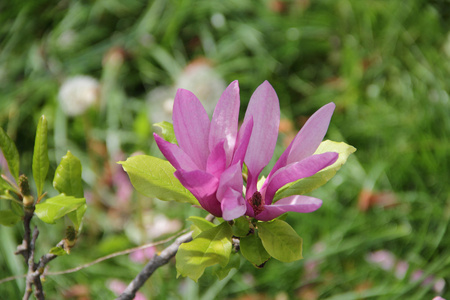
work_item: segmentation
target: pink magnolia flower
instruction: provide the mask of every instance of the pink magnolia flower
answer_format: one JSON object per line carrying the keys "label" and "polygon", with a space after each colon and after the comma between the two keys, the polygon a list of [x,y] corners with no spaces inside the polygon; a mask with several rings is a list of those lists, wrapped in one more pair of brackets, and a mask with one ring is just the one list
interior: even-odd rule
{"label": "pink magnolia flower", "polygon": [[[163,154],[176,170],[174,174],[179,180],[197,199],[202,207],[213,215],[229,220],[242,216],[245,212],[245,201],[242,195],[242,168],[253,125],[253,118],[247,118],[238,132],[238,121],[240,101],[238,84],[235,80],[227,88],[221,96],[213,114],[211,122],[203,106],[195,95],[189,91],[179,88],[174,99],[173,118],[174,131],[178,145],[167,142],[156,134],[154,134],[155,141]],[[231,173],[235,178],[238,174],[241,179],[241,183],[229,179]]]}
{"label": "pink magnolia flower", "polygon": [[[175,133],[179,146],[167,142],[154,133],[155,139],[162,153],[176,169],[175,175],[180,181],[199,201],[202,207],[214,215],[230,220],[246,215],[265,221],[271,220],[288,211],[303,212],[313,212],[323,204],[320,199],[299,195],[284,198],[272,205],[275,192],[286,184],[313,175],[337,161],[338,154],[334,152],[313,155],[326,133],[335,105],[331,103],[324,106],[311,117],[280,158],[268,176],[261,189],[257,189],[258,176],[271,159],[277,139],[280,120],[280,113],[278,97],[270,84],[266,81],[257,88],[252,96],[241,128],[238,133],[239,91],[236,80],[223,93],[215,110],[211,122],[199,100],[189,91],[179,89],[175,98],[173,120]],[[246,198],[242,197],[243,184],[242,171],[243,161],[248,167],[248,176]]]}
{"label": "pink magnolia flower", "polygon": [[317,210],[322,204],[322,200],[308,196],[296,195],[281,199],[275,203],[272,203],[277,190],[287,184],[313,175],[335,162],[339,153],[331,152],[313,155],[323,139],[328,128],[335,104],[330,103],[322,107],[313,115],[308,120],[278,160],[259,190],[257,187],[258,177],[263,169],[270,162],[277,141],[280,118],[279,102],[276,93],[270,84],[266,80],[255,92],[252,96],[244,118],[244,123],[249,120],[253,120],[253,129],[244,161],[248,169],[248,177],[246,195],[246,215],[264,221],[269,221],[288,211],[307,213]]}

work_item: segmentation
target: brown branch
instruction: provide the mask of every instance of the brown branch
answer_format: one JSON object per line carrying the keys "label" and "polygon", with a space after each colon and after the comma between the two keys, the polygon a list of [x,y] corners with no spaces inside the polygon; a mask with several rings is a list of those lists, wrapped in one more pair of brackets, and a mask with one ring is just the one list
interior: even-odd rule
{"label": "brown branch", "polygon": [[143,269],[132,281],[125,290],[116,300],[131,300],[135,298],[136,293],[142,286],[145,282],[154,272],[158,268],[163,265],[167,264],[171,258],[175,256],[177,252],[179,247],[182,243],[186,243],[192,241],[192,232],[188,232],[178,238],[168,247],[162,251],[159,255],[155,255],[147,264]]}
{"label": "brown branch", "polygon": [[[155,255],[147,264],[144,268],[132,281],[127,287],[123,293],[116,298],[116,300],[131,300],[135,298],[136,293],[142,286],[146,281],[154,272],[158,268],[168,263],[176,254],[179,248],[182,243],[186,243],[192,241],[192,231],[191,231],[177,238],[172,244],[162,251],[159,255]],[[211,222],[216,218],[210,214],[205,219]]]}
{"label": "brown branch", "polygon": [[44,272],[43,276],[49,276],[65,274],[72,273],[89,267],[93,265],[111,258],[131,253],[136,251],[139,250],[163,244],[173,239],[179,234],[186,232],[186,230],[184,230],[179,233],[164,240],[139,246],[110,254],[106,256],[102,257],[99,258],[89,263],[84,264],[80,266],[62,271],[48,272]]}

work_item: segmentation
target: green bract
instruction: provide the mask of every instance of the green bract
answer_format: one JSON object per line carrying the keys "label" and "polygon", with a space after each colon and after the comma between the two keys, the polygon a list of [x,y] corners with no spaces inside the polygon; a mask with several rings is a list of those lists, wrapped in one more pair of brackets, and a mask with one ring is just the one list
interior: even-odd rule
{"label": "green bract", "polygon": [[177,144],[177,140],[174,132],[173,125],[173,124],[166,121],[164,121],[162,122],[153,124],[153,125],[158,127],[161,128],[163,138],[168,142],[175,144]]}
{"label": "green bract", "polygon": [[176,171],[169,162],[155,157],[144,155],[137,155],[129,158],[125,161],[118,162],[129,175],[131,182],[138,192],[148,197],[154,197],[164,201],[173,200],[180,202],[187,202],[194,205],[199,205],[198,201],[195,198],[187,189],[183,187],[177,178],[172,174]]}

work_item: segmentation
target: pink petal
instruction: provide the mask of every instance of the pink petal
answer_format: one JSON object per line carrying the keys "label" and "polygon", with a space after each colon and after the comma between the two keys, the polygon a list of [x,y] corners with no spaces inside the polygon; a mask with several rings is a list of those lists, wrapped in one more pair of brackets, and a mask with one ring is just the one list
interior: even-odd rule
{"label": "pink petal", "polygon": [[240,106],[239,87],[237,81],[233,81],[222,94],[216,107],[213,114],[209,136],[209,150],[213,151],[214,147],[222,140],[226,140],[224,145],[227,165],[230,164],[235,146],[236,139],[238,128],[239,106]]}
{"label": "pink petal", "polygon": [[210,123],[209,118],[204,108],[201,103],[194,94],[189,91],[182,89],[178,89],[174,102],[173,115],[173,122],[174,130],[179,146],[194,162],[200,169],[205,170],[207,159],[209,154],[208,139],[210,127]]}
{"label": "pink petal", "polygon": [[241,167],[242,169],[242,167],[247,150],[253,127],[253,118],[251,117],[244,121],[239,131],[238,137],[236,145],[236,149],[233,157],[232,164],[234,164],[240,161]]}
{"label": "pink petal", "polygon": [[324,168],[332,164],[336,161],[338,157],[338,153],[332,152],[326,152],[326,153],[314,155],[306,158],[299,162],[294,163],[287,166],[278,170],[268,181],[267,188],[265,194],[265,203],[268,204],[272,203],[273,197],[277,190],[288,183],[293,182],[302,178],[308,177],[313,175]]}
{"label": "pink petal", "polygon": [[230,188],[228,188],[224,195],[222,199],[221,205],[222,211],[222,218],[227,221],[229,221],[240,217],[245,214],[246,210],[246,204],[242,196],[242,192],[239,192]]}
{"label": "pink petal", "polygon": [[256,191],[256,185],[259,175],[263,168],[267,165],[271,158],[277,141],[280,118],[280,111],[278,98],[274,89],[266,80],[256,89],[251,98],[244,118],[244,122],[253,116],[253,128],[244,162],[249,169],[249,181],[248,190],[252,192]]}
{"label": "pink petal", "polygon": [[238,162],[228,168],[221,174],[219,184],[216,195],[220,202],[222,198],[223,198],[227,190],[230,188],[239,192],[242,194],[243,186],[242,169],[241,171],[240,162]]}
{"label": "pink petal", "polygon": [[201,170],[197,170],[188,172],[181,170],[177,170],[174,174],[176,178],[178,178],[182,185],[192,193],[197,199],[202,207],[209,212],[214,215],[220,217],[222,214],[220,206],[220,203],[217,199],[215,194],[219,183],[219,181],[215,176],[211,174]]}
{"label": "pink petal", "polygon": [[241,163],[239,161],[233,165],[228,168],[222,173],[216,195],[218,200],[221,202],[221,206],[223,215],[222,217],[226,220],[231,220],[237,218],[245,214],[246,208],[246,204],[244,199],[242,195],[243,185],[242,171],[241,167]]}
{"label": "pink petal", "polygon": [[225,140],[221,140],[223,141],[218,142],[216,146],[213,149],[208,158],[207,163],[206,170],[207,172],[212,174],[218,178],[219,178],[223,171],[225,170],[226,166],[226,155],[224,147]]}
{"label": "pink petal", "polygon": [[154,137],[157,144],[160,150],[165,157],[172,165],[176,169],[182,169],[186,171],[192,171],[198,169],[198,167],[186,153],[176,145],[166,141],[155,133],[154,132]]}
{"label": "pink petal", "polygon": [[322,200],[313,197],[298,195],[288,197],[280,200],[274,204],[270,205],[266,205],[264,211],[257,215],[256,218],[263,221],[269,221],[287,212],[309,213],[314,211],[321,207],[322,203]]}
{"label": "pink petal", "polygon": [[279,169],[291,163],[299,161],[313,154],[321,143],[327,131],[333,113],[336,105],[332,102],[325,105],[318,110],[311,116],[298,133],[294,139],[278,160],[269,175],[268,178]]}

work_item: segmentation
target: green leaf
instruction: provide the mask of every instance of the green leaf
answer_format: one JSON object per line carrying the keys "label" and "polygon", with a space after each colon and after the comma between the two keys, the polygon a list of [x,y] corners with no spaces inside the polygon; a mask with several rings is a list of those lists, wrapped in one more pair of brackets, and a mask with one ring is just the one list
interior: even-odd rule
{"label": "green leaf", "polygon": [[315,153],[315,154],[319,154],[327,152],[336,152],[340,154],[336,162],[312,176],[287,184],[278,190],[275,195],[274,200],[275,202],[281,199],[294,195],[302,195],[310,192],[321,186],[331,179],[345,162],[346,162],[349,155],[356,151],[354,147],[342,142],[335,142],[328,140],[321,143]]}
{"label": "green leaf", "polygon": [[138,192],[148,197],[154,197],[165,201],[174,200],[180,202],[187,202],[195,205],[199,205],[197,200],[188,190],[183,187],[177,178],[173,175],[175,171],[174,167],[167,161],[155,157],[144,155],[139,155],[137,156],[130,157],[124,162],[119,162],[130,177],[131,182]]}
{"label": "green leaf", "polygon": [[177,142],[173,127],[173,124],[166,121],[164,121],[162,122],[153,124],[153,126],[155,126],[161,128],[162,132],[162,135],[163,139],[171,143],[176,144],[177,144]]}
{"label": "green leaf", "polygon": [[217,276],[219,280],[223,280],[229,273],[233,268],[235,269],[239,269],[240,265],[240,255],[236,254],[237,253],[232,253],[229,260],[228,264],[224,267],[223,267],[219,265],[215,266],[213,271],[216,276]]}
{"label": "green leaf", "polygon": [[256,234],[252,234],[247,236],[240,239],[240,250],[243,256],[254,265],[259,268],[262,267],[265,262],[270,259],[271,256],[265,249],[260,238]]}
{"label": "green leaf", "polygon": [[0,147],[7,162],[10,172],[16,181],[17,182],[18,182],[20,162],[19,159],[19,154],[16,147],[14,143],[1,127],[0,128]]}
{"label": "green leaf", "polygon": [[78,198],[84,197],[81,174],[82,170],[81,163],[79,159],[73,155],[68,151],[66,155],[62,159],[60,163],[55,172],[53,183],[54,188],[61,193]]}
{"label": "green leaf", "polygon": [[59,247],[54,247],[50,249],[49,253],[52,254],[59,256],[62,256],[68,254],[63,248]]}
{"label": "green leaf", "polygon": [[176,255],[176,266],[178,275],[186,276],[197,282],[198,278],[204,273],[205,268],[212,265],[219,264],[224,267],[228,264],[233,242],[231,241],[232,233],[231,227],[228,222],[224,222],[219,225],[201,233],[191,242],[181,244]]}
{"label": "green leaf", "polygon": [[48,150],[47,133],[47,119],[43,115],[39,121],[36,134],[32,166],[33,176],[36,184],[38,197],[42,195],[42,191],[47,174],[49,166]]}
{"label": "green leaf", "polygon": [[269,222],[258,222],[258,228],[259,236],[265,249],[271,256],[280,261],[285,262],[291,262],[297,260],[302,259],[302,239],[289,224],[281,220],[276,220]]}
{"label": "green leaf", "polygon": [[68,214],[69,219],[71,220],[74,225],[74,228],[78,231],[80,228],[82,220],[87,209],[87,205],[85,204],[83,205],[82,205],[76,210],[69,213]]}
{"label": "green leaf", "polygon": [[16,215],[12,210],[0,210],[0,225],[11,226],[15,225],[15,224],[21,220],[21,217]]}
{"label": "green leaf", "polygon": [[188,218],[188,221],[190,221],[194,224],[192,225],[191,226],[191,230],[193,230],[193,234],[192,236],[194,239],[202,232],[212,228],[216,226],[211,222],[203,218],[195,216],[192,216]]}
{"label": "green leaf", "polygon": [[17,216],[22,217],[24,216],[24,209],[23,205],[20,204],[15,201],[11,201],[10,204],[11,209]]}
{"label": "green leaf", "polygon": [[66,196],[65,194],[61,194],[57,196],[48,199],[43,203],[36,204],[35,214],[39,217],[38,218],[47,223],[55,223],[55,219],[56,220],[76,210],[87,203],[84,198],[76,198],[72,196]]}
{"label": "green leaf", "polygon": [[238,237],[242,237],[247,236],[250,230],[249,224],[249,220],[244,216],[241,217],[236,219],[235,218],[234,223],[232,228],[233,230],[233,235]]}

